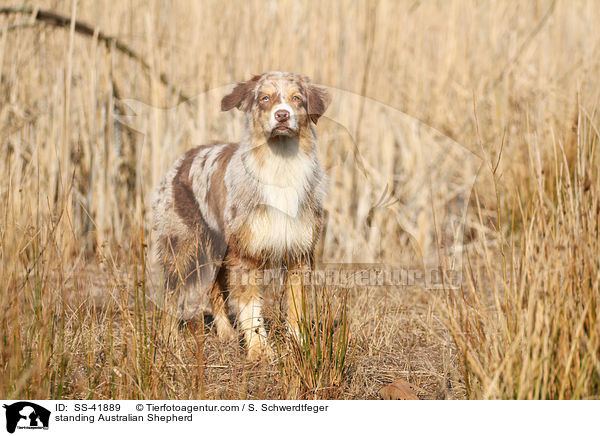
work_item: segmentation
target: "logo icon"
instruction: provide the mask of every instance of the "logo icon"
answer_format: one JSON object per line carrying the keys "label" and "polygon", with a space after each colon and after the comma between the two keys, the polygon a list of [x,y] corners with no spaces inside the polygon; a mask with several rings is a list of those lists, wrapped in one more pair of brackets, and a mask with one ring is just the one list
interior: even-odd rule
{"label": "logo icon", "polygon": [[17,402],[10,405],[2,405],[6,410],[6,428],[9,433],[14,433],[16,428],[23,429],[48,429],[50,416],[51,412],[43,407],[31,402],[21,401],[23,402]]}

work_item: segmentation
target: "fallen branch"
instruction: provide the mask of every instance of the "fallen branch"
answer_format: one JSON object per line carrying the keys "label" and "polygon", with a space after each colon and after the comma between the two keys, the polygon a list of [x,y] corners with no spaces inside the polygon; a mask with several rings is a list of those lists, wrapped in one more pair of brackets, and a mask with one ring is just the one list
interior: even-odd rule
{"label": "fallen branch", "polygon": [[[90,37],[95,37],[105,45],[109,49],[113,47],[142,66],[149,74],[153,73],[152,69],[142,56],[126,44],[117,38],[106,34],[102,31],[98,31],[88,24],[75,19],[74,30],[76,33]],[[29,14],[31,18],[37,22],[42,23],[61,28],[69,28],[71,25],[71,18],[48,10],[39,9],[35,9],[28,7],[5,7],[0,9],[0,15],[23,14]],[[179,102],[187,102],[191,99],[186,95],[172,86],[165,73],[159,73],[158,78],[162,84],[166,86],[170,91],[177,95]]]}

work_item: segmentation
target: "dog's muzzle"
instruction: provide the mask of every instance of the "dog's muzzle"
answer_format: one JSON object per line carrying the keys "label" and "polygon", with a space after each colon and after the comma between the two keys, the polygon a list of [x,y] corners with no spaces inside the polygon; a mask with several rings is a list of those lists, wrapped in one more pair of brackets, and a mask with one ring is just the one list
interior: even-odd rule
{"label": "dog's muzzle", "polygon": [[296,122],[295,117],[288,104],[279,104],[273,111],[271,115],[271,123],[272,127],[271,134],[273,136],[290,136],[296,133]]}

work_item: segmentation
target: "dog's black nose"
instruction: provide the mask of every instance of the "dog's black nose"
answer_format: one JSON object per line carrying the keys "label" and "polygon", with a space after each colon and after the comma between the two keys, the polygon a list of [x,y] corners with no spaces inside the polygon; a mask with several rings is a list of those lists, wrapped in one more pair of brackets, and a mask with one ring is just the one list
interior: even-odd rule
{"label": "dog's black nose", "polygon": [[283,122],[287,121],[290,117],[290,115],[288,111],[286,110],[279,110],[275,112],[274,116],[277,122]]}

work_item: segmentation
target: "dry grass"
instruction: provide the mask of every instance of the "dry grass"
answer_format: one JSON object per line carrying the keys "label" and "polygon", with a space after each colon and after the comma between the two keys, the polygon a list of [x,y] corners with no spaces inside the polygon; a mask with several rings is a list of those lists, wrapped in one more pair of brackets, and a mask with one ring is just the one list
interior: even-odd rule
{"label": "dry grass", "polygon": [[[600,395],[600,225],[600,186],[598,181],[600,133],[597,128],[599,118],[582,114],[577,123],[575,155],[570,163],[563,145],[557,141],[553,144],[556,157],[547,177],[533,158],[530,163],[537,182],[533,197],[519,202],[507,227],[510,240],[505,240],[502,230],[497,232],[499,251],[482,249],[483,260],[469,270],[468,280],[461,292],[453,293],[445,309],[449,327],[460,351],[467,390],[470,397],[484,398],[545,399],[597,399]],[[532,146],[532,156],[540,155],[537,146]],[[498,265],[498,253],[503,263]]]}
{"label": "dry grass", "polygon": [[[375,398],[383,385],[400,377],[423,389],[422,398],[598,398],[600,380],[599,348],[598,127],[597,107],[600,71],[599,9],[594,1],[512,3],[501,1],[355,2],[342,0],[321,5],[293,1],[233,3],[226,9],[217,1],[137,2],[55,1],[26,2],[84,21],[127,44],[144,58],[145,66],[94,37],[78,35],[74,29],[34,23],[24,14],[0,15],[0,141],[6,157],[1,161],[0,259],[0,398]],[[270,68],[301,72],[332,89],[333,104],[318,127],[323,162],[329,171],[328,221],[319,251],[320,263],[380,264],[424,268],[442,265],[463,272],[461,288],[428,290],[421,287],[362,286],[330,287],[307,300],[304,348],[289,338],[273,336],[282,357],[277,363],[247,364],[240,343],[220,343],[209,326],[181,326],[154,297],[158,284],[147,252],[150,192],[177,156],[197,142],[238,139],[243,121],[239,114],[219,114],[218,101],[229,84]],[[279,295],[270,296],[272,332],[277,332]],[[187,104],[178,104],[178,91],[195,97]]]}

